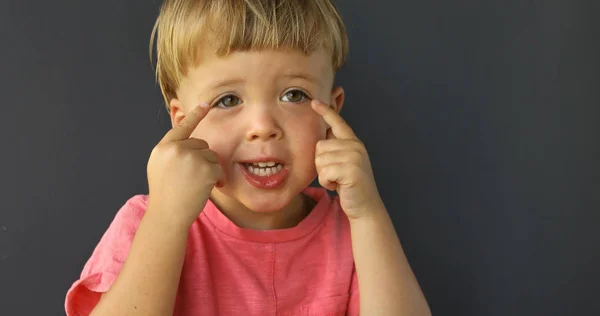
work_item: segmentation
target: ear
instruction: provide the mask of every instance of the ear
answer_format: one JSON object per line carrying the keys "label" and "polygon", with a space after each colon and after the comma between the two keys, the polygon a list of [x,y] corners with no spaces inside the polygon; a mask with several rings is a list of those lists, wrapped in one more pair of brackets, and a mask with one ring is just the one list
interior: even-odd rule
{"label": "ear", "polygon": [[172,126],[173,127],[177,126],[180,122],[185,116],[185,112],[184,112],[180,102],[177,98],[173,98],[169,103],[170,111],[169,113],[170,115]]}
{"label": "ear", "polygon": [[332,90],[331,95],[330,102],[330,106],[334,108],[338,113],[340,112],[342,108],[344,103],[345,95],[343,88],[341,86],[337,86]]}

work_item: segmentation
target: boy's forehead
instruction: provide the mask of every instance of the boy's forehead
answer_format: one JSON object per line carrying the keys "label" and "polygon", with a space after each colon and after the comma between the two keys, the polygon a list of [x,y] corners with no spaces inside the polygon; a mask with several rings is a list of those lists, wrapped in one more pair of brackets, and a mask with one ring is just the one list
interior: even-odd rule
{"label": "boy's forehead", "polygon": [[[298,50],[292,49],[284,50],[266,49],[264,50],[236,51],[224,56],[219,56],[213,52],[203,52],[196,66],[191,69],[190,79],[211,79],[207,81],[221,81],[233,77],[243,79],[260,78],[267,79],[271,78],[284,79],[302,79],[319,85],[331,83],[334,73],[330,53],[322,49],[306,54]],[[208,73],[211,77],[206,77]]]}

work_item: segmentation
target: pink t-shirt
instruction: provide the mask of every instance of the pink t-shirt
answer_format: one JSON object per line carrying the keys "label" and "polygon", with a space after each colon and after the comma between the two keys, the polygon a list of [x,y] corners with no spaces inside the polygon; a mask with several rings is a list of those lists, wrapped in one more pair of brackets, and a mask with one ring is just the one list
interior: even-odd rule
{"label": "pink t-shirt", "polygon": [[[192,225],[188,239],[185,259],[175,304],[174,315],[259,315],[264,316],[303,315],[359,315],[359,293],[352,252],[349,222],[340,206],[338,197],[330,197],[325,189],[308,187],[303,192],[318,202],[306,218],[295,227],[287,229],[259,231],[238,227],[219,211],[217,207],[209,200],[198,218]],[[101,293],[108,290],[118,275],[127,256],[137,228],[147,206],[148,195],[135,195],[121,208],[84,267],[79,280],[74,283],[66,295],[65,307],[68,316],[88,315],[99,300]]]}

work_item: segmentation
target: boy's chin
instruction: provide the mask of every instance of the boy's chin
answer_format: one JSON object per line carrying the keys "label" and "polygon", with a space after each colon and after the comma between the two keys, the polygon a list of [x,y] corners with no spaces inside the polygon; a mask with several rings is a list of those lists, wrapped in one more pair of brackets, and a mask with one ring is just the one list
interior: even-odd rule
{"label": "boy's chin", "polygon": [[281,211],[287,207],[301,192],[293,192],[289,191],[283,192],[273,192],[261,192],[250,194],[244,194],[235,198],[253,212],[262,213],[276,212]]}
{"label": "boy's chin", "polygon": [[232,192],[224,188],[219,189],[215,188],[212,195],[220,196],[232,202],[239,203],[251,211],[258,213],[265,213],[282,211],[296,199],[300,197],[301,189],[293,189],[288,187],[276,190],[240,190],[236,192]]}

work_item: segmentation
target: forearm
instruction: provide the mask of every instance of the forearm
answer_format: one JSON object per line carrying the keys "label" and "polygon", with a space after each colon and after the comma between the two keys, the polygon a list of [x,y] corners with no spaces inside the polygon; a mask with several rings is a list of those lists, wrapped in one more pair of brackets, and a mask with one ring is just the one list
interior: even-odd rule
{"label": "forearm", "polygon": [[410,267],[394,228],[391,219],[382,203],[367,211],[373,216],[351,220],[351,227],[352,245],[358,280],[360,297],[360,316],[377,315],[431,315],[427,302]]}
{"label": "forearm", "polygon": [[150,205],[141,221],[135,236],[127,259],[120,273],[108,292],[104,294],[91,315],[96,316],[109,315],[113,316],[126,315],[163,316],[172,314],[183,263],[185,255],[186,243],[189,230],[179,225],[172,224],[160,216],[160,210],[152,209]]}

